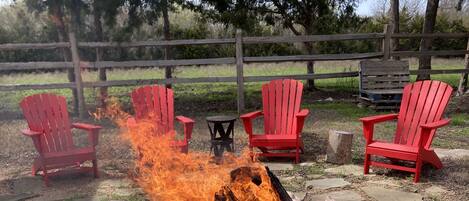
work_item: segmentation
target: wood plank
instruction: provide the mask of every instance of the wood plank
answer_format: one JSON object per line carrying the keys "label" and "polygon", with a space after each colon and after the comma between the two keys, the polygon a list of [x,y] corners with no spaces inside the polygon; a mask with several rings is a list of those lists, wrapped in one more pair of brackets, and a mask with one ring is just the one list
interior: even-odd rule
{"label": "wood plank", "polygon": [[3,50],[19,50],[38,49],[51,49],[62,48],[66,48],[70,47],[70,43],[66,42],[57,42],[55,43],[10,43],[0,44],[0,51]]}
{"label": "wood plank", "polygon": [[131,86],[140,85],[163,84],[168,84],[189,83],[193,83],[216,82],[236,82],[236,77],[201,77],[197,78],[182,78],[160,79],[147,79],[125,80],[113,80],[103,81],[89,82],[85,82],[84,85],[86,87],[92,87],[115,86]]}
{"label": "wood plank", "polygon": [[320,79],[339,78],[350,77],[354,77],[358,76],[358,72],[354,71],[352,72],[335,73],[319,74],[311,74],[291,75],[286,75],[266,76],[245,76],[244,80],[246,81],[244,82],[255,82],[268,81],[276,79],[294,79],[299,80],[316,79]]}
{"label": "wood plank", "polygon": [[365,78],[365,76],[361,78],[363,82],[385,82],[389,81],[398,82],[409,82],[409,75],[403,75],[401,76],[366,76]]}
{"label": "wood plank", "polygon": [[313,60],[317,61],[326,60],[351,60],[358,59],[377,58],[382,56],[383,54],[380,52],[372,52],[370,53],[362,53],[340,54],[325,54],[305,55],[301,55],[279,56],[273,56],[251,57],[244,57],[244,61],[247,63],[262,62],[281,62],[304,61],[308,61]]}
{"label": "wood plank", "polygon": [[148,41],[126,42],[78,42],[78,46],[82,48],[91,48],[122,47],[120,48],[129,47],[138,47],[161,46],[169,46],[192,45],[196,45],[219,44],[235,44],[235,38],[223,38],[221,39],[195,39],[173,40],[168,40]]}
{"label": "wood plank", "polygon": [[426,69],[424,70],[410,70],[410,74],[412,75],[425,74],[452,74],[465,73],[469,73],[469,69],[451,69],[433,70]]}
{"label": "wood plank", "polygon": [[298,43],[318,41],[331,41],[354,40],[375,39],[379,39],[385,37],[380,33],[360,33],[356,34],[345,34],[323,35],[313,35],[291,36],[277,36],[255,37],[243,37],[243,44],[254,44],[277,43]]}
{"label": "wood plank", "polygon": [[401,94],[403,93],[403,89],[382,89],[378,90],[374,89],[376,90],[363,90],[361,91],[365,93],[376,94]]}
{"label": "wood plank", "polygon": [[21,70],[33,70],[52,69],[69,69],[73,68],[73,63],[71,62],[13,62],[7,62],[5,63],[0,63],[0,71]]}
{"label": "wood plank", "polygon": [[412,33],[394,33],[390,36],[393,38],[465,38],[469,37],[469,33],[434,33],[430,34]]}
{"label": "wood plank", "polygon": [[399,82],[389,82],[377,83],[373,83],[363,82],[362,85],[362,90],[380,89],[401,89],[406,85],[409,83]]}
{"label": "wood plank", "polygon": [[455,56],[469,54],[469,50],[430,50],[426,51],[392,51],[391,54],[393,56],[406,56],[410,57],[427,56]]}
{"label": "wood plank", "polygon": [[123,61],[110,61],[88,62],[82,62],[82,66],[85,68],[124,68],[131,67],[129,68],[140,67],[144,67],[167,66],[183,66],[204,65],[208,65],[231,64],[236,64],[235,58],[231,57],[225,57],[227,58],[222,58],[200,59],[192,59],[170,60],[145,60]]}
{"label": "wood plank", "polygon": [[28,90],[35,89],[33,90],[44,89],[52,89],[71,88],[75,88],[75,84],[73,83],[53,83],[51,84],[14,84],[0,85],[0,91],[9,91],[24,90]]}

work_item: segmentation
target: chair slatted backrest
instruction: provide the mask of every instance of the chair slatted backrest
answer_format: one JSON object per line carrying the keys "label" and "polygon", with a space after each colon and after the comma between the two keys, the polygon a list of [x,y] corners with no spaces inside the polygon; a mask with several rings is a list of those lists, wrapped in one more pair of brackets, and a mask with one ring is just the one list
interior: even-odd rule
{"label": "chair slatted backrest", "polygon": [[131,94],[132,102],[134,107],[136,120],[150,119],[151,121],[155,121],[157,127],[164,130],[165,133],[172,131],[174,127],[174,97],[173,90],[165,87],[165,86],[154,85],[152,86],[145,86],[135,89]]}
{"label": "chair slatted backrest", "polygon": [[296,125],[296,119],[295,115],[300,111],[301,100],[303,87],[303,84],[299,81],[288,79],[282,80],[274,80],[262,85],[262,94],[264,118],[264,128],[266,134],[294,134],[297,132]]}
{"label": "chair slatted backrest", "polygon": [[360,90],[385,90],[402,89],[405,85],[409,83],[409,63],[406,61],[396,61],[392,60],[388,61],[373,61],[365,60],[360,62]]}
{"label": "chair slatted backrest", "polygon": [[[420,125],[435,122],[441,120],[442,116],[451,96],[453,90],[451,86],[443,82],[427,80],[425,81],[421,81],[405,86],[401,103],[396,132],[394,142],[397,144],[403,144],[411,146],[418,146],[418,142],[420,138]],[[434,130],[430,135],[428,139],[422,139],[427,141],[424,147],[429,148],[435,133]]]}
{"label": "chair slatted backrest", "polygon": [[67,108],[65,97],[52,94],[36,94],[25,98],[19,103],[27,122],[30,130],[45,133],[40,137],[42,153],[55,152],[61,152],[73,149],[74,148],[71,130],[71,125]]}

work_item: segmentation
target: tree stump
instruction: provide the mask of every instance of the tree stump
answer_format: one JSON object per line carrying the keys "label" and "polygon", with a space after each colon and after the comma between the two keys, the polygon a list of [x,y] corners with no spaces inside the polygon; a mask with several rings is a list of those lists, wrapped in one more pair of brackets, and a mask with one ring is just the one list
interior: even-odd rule
{"label": "tree stump", "polygon": [[329,136],[327,152],[326,161],[332,163],[339,164],[343,164],[350,163],[352,158],[352,152],[351,148],[352,148],[353,133],[342,131],[330,130],[329,132]]}

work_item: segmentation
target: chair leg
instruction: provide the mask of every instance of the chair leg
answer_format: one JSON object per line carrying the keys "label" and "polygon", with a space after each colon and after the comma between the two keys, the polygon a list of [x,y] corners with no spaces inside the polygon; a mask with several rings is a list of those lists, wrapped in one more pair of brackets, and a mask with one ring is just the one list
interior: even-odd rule
{"label": "chair leg", "polygon": [[298,147],[296,147],[295,158],[295,164],[299,163],[300,161],[300,148]]}
{"label": "chair leg", "polygon": [[93,169],[93,174],[95,178],[99,178],[98,170],[97,159],[93,160],[92,159]]}
{"label": "chair leg", "polygon": [[418,183],[420,178],[421,169],[422,167],[422,163],[423,163],[421,159],[417,159],[416,163],[416,167],[415,171],[416,170],[414,178],[414,183]]}
{"label": "chair leg", "polygon": [[43,172],[43,179],[46,187],[47,187],[51,186],[49,184],[49,180],[47,170],[45,165],[44,164],[41,168]]}
{"label": "chair leg", "polygon": [[183,148],[182,146],[181,152],[187,154],[188,152],[188,146],[184,146]]}
{"label": "chair leg", "polygon": [[364,174],[369,174],[370,159],[370,155],[365,153],[364,169]]}
{"label": "chair leg", "polygon": [[41,166],[38,160],[36,159],[35,159],[32,166],[31,170],[32,172],[32,176],[36,176],[38,172],[39,171],[41,170]]}

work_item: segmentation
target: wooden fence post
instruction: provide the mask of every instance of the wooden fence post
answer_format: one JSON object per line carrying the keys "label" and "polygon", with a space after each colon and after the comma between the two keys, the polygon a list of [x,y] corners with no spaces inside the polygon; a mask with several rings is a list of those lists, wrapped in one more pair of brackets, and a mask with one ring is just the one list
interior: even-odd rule
{"label": "wooden fence post", "polygon": [[75,87],[77,92],[78,106],[78,113],[80,118],[85,118],[86,116],[86,112],[83,86],[81,74],[80,59],[78,51],[77,41],[75,35],[75,33],[71,32],[69,34],[70,48],[72,56],[72,61],[74,70],[75,80]]}
{"label": "wooden fence post", "polygon": [[384,27],[384,34],[385,34],[383,39],[382,44],[383,60],[389,60],[390,58],[390,52],[391,34],[392,34],[391,31],[392,31],[389,25],[387,24],[385,24]]}
{"label": "wooden fence post", "polygon": [[235,43],[236,49],[236,62],[237,82],[237,103],[238,113],[239,113],[243,112],[245,108],[244,90],[244,86],[243,65],[243,55],[242,36],[242,32],[239,28],[236,31],[236,45]]}
{"label": "wooden fence post", "polygon": [[[461,76],[458,88],[457,95],[462,95],[467,91],[468,85],[467,87],[468,81],[468,73],[466,72],[464,73],[462,73]],[[465,56],[465,69],[468,69],[469,71],[469,53],[466,53]],[[469,51],[469,38],[468,36],[467,41],[468,39],[467,44],[466,50]]]}

